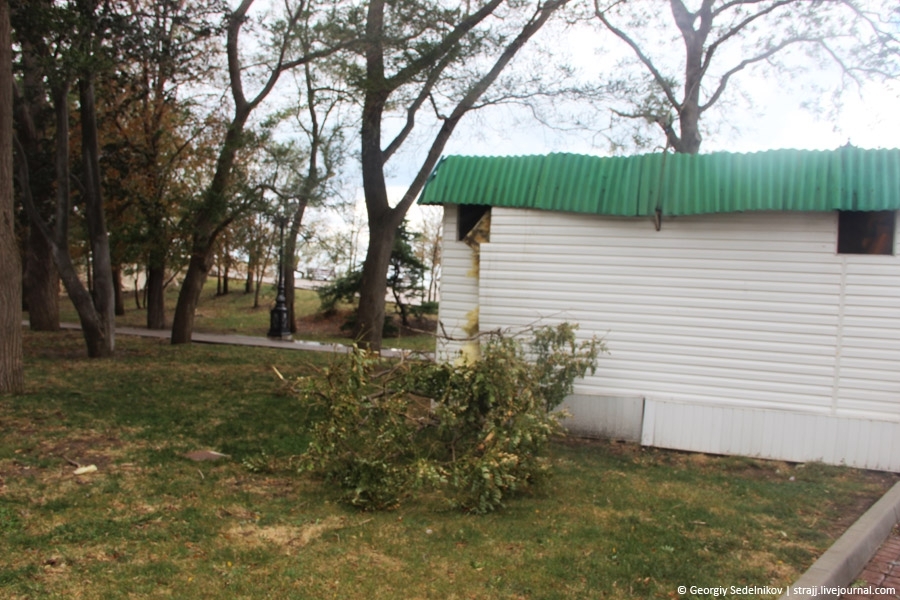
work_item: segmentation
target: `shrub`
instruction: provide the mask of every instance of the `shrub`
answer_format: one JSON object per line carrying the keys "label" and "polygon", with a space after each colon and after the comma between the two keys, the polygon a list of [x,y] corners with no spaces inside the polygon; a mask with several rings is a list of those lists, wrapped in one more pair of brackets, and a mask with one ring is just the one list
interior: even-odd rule
{"label": "shrub", "polygon": [[358,293],[361,284],[362,274],[362,270],[355,270],[337,278],[333,281],[319,288],[317,292],[320,300],[321,310],[325,312],[330,312],[335,310],[338,302],[353,303]]}
{"label": "shrub", "polygon": [[435,301],[423,301],[418,305],[412,306],[410,310],[415,317],[420,318],[426,315],[437,315],[439,310],[439,303]]}
{"label": "shrub", "polygon": [[546,410],[551,411],[557,408],[567,395],[572,393],[575,379],[582,377],[589,371],[593,375],[596,369],[596,361],[600,352],[605,352],[605,347],[596,337],[576,345],[576,335],[577,325],[564,322],[554,327],[542,327],[534,330],[533,336],[529,343],[530,355],[537,372],[540,395],[544,402]]}
{"label": "shrub", "polygon": [[[412,490],[425,488],[439,491],[454,507],[482,514],[499,508],[506,496],[539,481],[548,470],[542,455],[552,434],[561,432],[557,414],[550,412],[571,390],[574,380],[593,368],[602,346],[596,339],[577,345],[573,342],[575,328],[566,324],[555,328],[538,328],[527,345],[519,338],[497,335],[483,342],[480,360],[473,362],[446,363],[406,362],[391,365],[357,350],[317,378],[307,379],[301,389],[306,399],[324,404],[325,418],[314,427],[312,444],[303,458],[304,468],[338,484],[347,503],[366,509],[394,508]],[[541,358],[539,363],[531,362],[528,356]]]}

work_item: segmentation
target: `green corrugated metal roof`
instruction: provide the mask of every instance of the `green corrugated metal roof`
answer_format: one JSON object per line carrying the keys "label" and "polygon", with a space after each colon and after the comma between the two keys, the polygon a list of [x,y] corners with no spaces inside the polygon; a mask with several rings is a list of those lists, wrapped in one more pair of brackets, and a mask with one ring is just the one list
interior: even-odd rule
{"label": "green corrugated metal roof", "polygon": [[749,154],[719,153],[701,155],[653,154],[624,157],[600,157],[570,154],[553,154],[538,156],[488,157],[448,156],[438,165],[420,197],[421,204],[474,204],[622,216],[650,216],[659,208],[665,216],[764,210],[775,211],[900,210],[900,150],[869,150],[845,147],[832,151],[776,150]]}

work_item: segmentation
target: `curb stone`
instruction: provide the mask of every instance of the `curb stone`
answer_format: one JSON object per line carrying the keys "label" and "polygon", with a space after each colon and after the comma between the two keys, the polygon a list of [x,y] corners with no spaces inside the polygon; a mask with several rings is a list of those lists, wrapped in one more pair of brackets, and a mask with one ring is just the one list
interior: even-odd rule
{"label": "curb stone", "polygon": [[[779,600],[796,599],[839,599],[839,595],[823,591],[823,588],[834,588],[847,587],[862,570],[878,550],[893,528],[900,520],[900,482],[898,482],[848,529],[789,589]],[[792,593],[799,588],[808,588],[812,592]]]}

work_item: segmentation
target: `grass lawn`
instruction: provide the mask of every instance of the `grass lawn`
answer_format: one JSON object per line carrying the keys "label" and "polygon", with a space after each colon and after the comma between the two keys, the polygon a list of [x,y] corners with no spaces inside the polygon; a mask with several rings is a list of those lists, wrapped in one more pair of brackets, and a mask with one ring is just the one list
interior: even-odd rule
{"label": "grass lawn", "polygon": [[[265,337],[270,327],[270,311],[275,301],[275,289],[271,284],[262,285],[258,307],[253,308],[254,294],[244,294],[243,282],[232,279],[228,295],[216,296],[216,278],[210,278],[206,283],[195,316],[195,331],[199,333],[226,333]],[[298,289],[295,293],[295,309],[299,322],[299,329],[294,339],[332,343],[349,344],[354,340],[339,330],[344,318],[341,314],[327,320],[318,315],[320,304],[316,291]],[[405,334],[384,339],[384,347],[430,352],[435,350],[435,338],[428,334]],[[146,328],[146,309],[137,307],[134,297],[134,291],[125,292],[125,315],[116,317],[117,326]],[[166,291],[166,323],[170,326],[179,290],[171,285]],[[62,297],[60,308],[62,321],[75,323],[79,321],[76,311],[67,298]],[[389,302],[385,310],[392,315],[396,308]],[[350,305],[340,307],[349,311]]]}
{"label": "grass lawn", "polygon": [[[895,476],[857,470],[680,453],[607,442],[559,441],[551,447],[554,476],[545,487],[511,499],[503,511],[479,517],[449,511],[425,496],[388,513],[361,513],[337,503],[329,488],[296,472],[291,463],[305,449],[307,427],[316,414],[287,392],[271,371],[273,366],[289,378],[307,374],[333,359],[330,355],[202,345],[174,347],[155,340],[120,337],[115,359],[87,361],[80,333],[25,334],[27,394],[0,398],[0,598],[314,598],[598,598],[621,599],[679,598],[678,586],[786,585],[794,581],[830,543],[895,481]],[[193,462],[183,455],[198,449],[214,449],[230,456],[217,462]],[[97,472],[78,476],[72,463],[97,465]]]}

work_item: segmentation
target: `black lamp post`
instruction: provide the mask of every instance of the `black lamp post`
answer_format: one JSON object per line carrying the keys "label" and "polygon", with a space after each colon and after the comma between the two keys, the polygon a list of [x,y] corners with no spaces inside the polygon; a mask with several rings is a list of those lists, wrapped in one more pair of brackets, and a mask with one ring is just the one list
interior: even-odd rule
{"label": "black lamp post", "polygon": [[283,252],[284,248],[283,244],[284,230],[286,219],[282,214],[273,219],[280,229],[278,270],[276,302],[270,313],[270,329],[267,335],[270,338],[291,341],[291,336],[290,327],[289,327],[283,276],[284,262]]}

